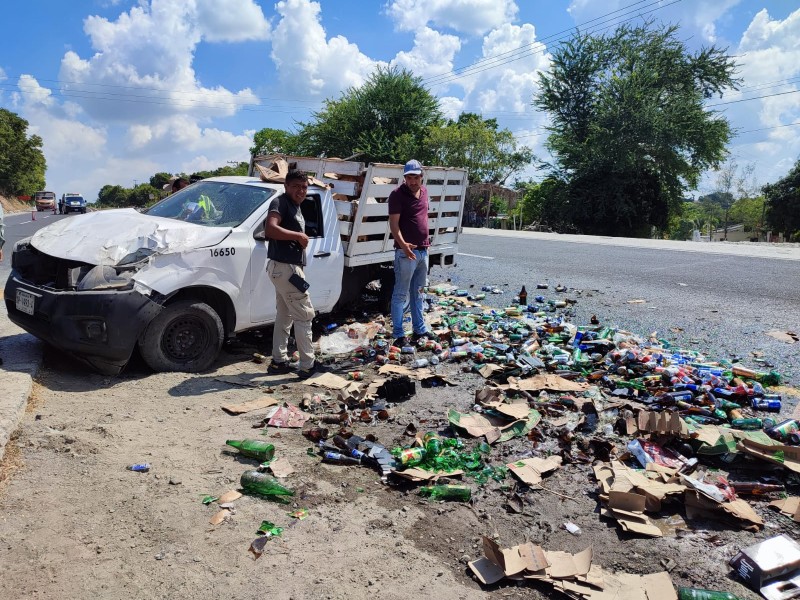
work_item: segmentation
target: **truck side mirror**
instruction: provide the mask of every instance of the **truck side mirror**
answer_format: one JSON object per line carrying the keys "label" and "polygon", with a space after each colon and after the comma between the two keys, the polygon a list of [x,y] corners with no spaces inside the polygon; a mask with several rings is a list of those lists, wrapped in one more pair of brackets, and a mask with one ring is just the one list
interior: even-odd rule
{"label": "truck side mirror", "polygon": [[256,229],[253,234],[253,238],[258,241],[268,241],[265,233],[265,226],[263,220]]}

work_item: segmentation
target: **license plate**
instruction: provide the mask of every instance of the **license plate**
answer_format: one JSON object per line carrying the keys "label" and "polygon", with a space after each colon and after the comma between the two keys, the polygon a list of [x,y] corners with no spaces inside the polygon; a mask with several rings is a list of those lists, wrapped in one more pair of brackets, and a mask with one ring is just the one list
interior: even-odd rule
{"label": "license plate", "polygon": [[17,310],[30,315],[34,315],[35,300],[35,296],[27,291],[21,290],[17,290],[16,295],[16,306]]}

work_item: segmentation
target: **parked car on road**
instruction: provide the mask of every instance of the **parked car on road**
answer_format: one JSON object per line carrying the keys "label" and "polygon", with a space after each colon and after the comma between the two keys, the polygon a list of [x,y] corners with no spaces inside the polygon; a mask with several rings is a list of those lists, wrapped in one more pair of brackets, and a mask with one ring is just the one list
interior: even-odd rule
{"label": "parked car on road", "polygon": [[85,215],[86,211],[86,202],[82,195],[75,193],[64,193],[59,202],[59,214],[67,214],[70,212],[79,212]]}
{"label": "parked car on road", "polygon": [[51,210],[55,210],[56,206],[56,196],[54,192],[48,191],[38,191],[34,193],[34,200],[37,211]]}

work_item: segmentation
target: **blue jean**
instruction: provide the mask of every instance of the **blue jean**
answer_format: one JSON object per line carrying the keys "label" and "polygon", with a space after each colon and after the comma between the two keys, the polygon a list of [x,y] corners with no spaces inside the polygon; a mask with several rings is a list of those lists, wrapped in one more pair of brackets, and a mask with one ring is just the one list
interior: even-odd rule
{"label": "blue jean", "polygon": [[403,323],[403,318],[405,307],[410,304],[412,323],[414,333],[420,335],[427,332],[423,314],[423,302],[422,289],[426,284],[428,265],[428,254],[426,249],[414,249],[415,260],[409,259],[402,250],[395,250],[394,267],[395,281],[391,303],[391,315],[393,327],[393,337],[398,338],[404,336]]}

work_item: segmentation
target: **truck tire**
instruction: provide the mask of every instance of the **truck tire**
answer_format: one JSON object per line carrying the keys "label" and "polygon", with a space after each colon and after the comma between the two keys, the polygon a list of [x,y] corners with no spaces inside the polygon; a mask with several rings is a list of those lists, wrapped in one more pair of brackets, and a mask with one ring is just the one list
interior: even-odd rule
{"label": "truck tire", "polygon": [[216,359],[222,346],[224,335],[224,331],[221,319],[212,307],[202,302],[190,300],[184,300],[166,306],[148,325],[139,340],[140,352],[145,362],[155,371],[201,372],[209,368]]}

